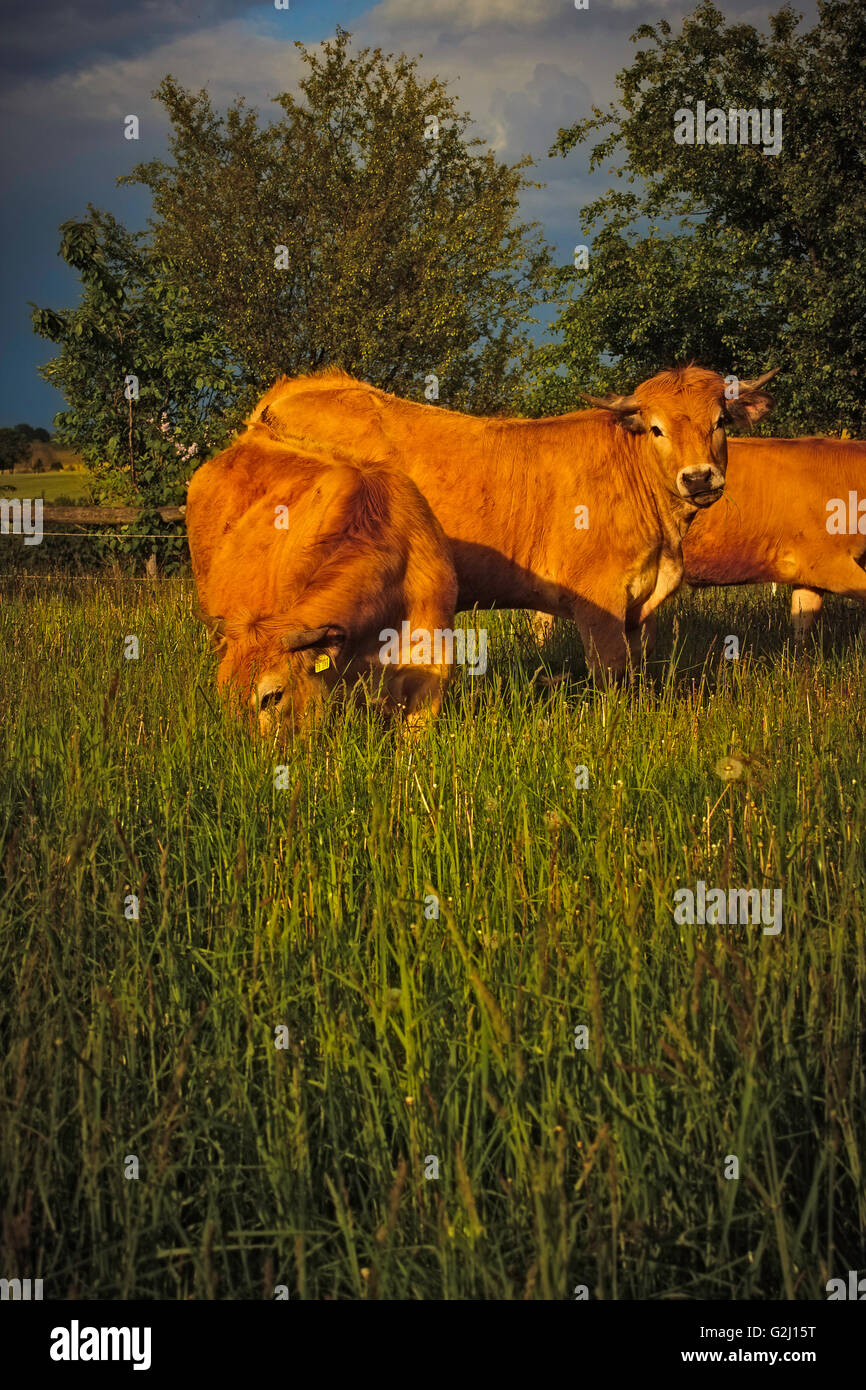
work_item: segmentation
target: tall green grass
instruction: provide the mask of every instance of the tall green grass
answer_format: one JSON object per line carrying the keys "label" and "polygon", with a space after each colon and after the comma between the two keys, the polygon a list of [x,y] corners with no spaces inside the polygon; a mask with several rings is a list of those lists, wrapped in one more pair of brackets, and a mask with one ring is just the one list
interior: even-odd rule
{"label": "tall green grass", "polygon": [[[2,1276],[44,1277],[46,1297],[263,1298],[284,1284],[293,1298],[568,1299],[584,1284],[591,1298],[825,1298],[825,1280],[864,1265],[864,1102],[864,645],[856,612],[830,600],[823,629],[804,655],[787,649],[785,603],[760,590],[684,595],[663,611],[659,658],[638,682],[604,694],[588,683],[581,654],[563,628],[539,655],[523,616],[487,615],[491,662],[484,679],[459,678],[435,727],[411,738],[362,711],[336,709],[314,735],[283,751],[257,743],[226,721],[214,692],[212,660],[183,582],[9,581],[0,588],[0,717],[6,751],[1,772]],[[776,938],[753,926],[676,926],[673,892],[700,879],[714,886],[783,888],[784,927]],[[744,771],[726,784],[715,767],[732,754]],[[724,634],[740,636],[740,662],[722,659]],[[140,659],[123,659],[125,634],[139,636]],[[124,915],[129,894],[141,901],[138,921]],[[576,765],[589,768],[589,788],[575,788]],[[288,789],[275,787],[276,766],[288,766]],[[724,1177],[729,1155],[739,1158],[739,1179]]]}

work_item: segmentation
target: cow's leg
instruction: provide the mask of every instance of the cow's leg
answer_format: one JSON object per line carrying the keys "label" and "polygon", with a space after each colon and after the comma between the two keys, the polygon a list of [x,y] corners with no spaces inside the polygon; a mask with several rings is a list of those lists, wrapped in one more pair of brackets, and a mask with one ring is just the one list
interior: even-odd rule
{"label": "cow's leg", "polygon": [[534,639],[538,645],[542,645],[550,635],[553,625],[553,616],[544,612],[536,611],[531,613],[530,622],[531,631]]}
{"label": "cow's leg", "polygon": [[836,590],[839,594],[853,599],[866,606],[866,571],[860,563],[851,558],[845,572],[845,586]]}
{"label": "cow's leg", "polygon": [[649,655],[655,647],[657,632],[657,611],[680,587],[683,576],[682,558],[681,553],[670,553],[662,556],[658,566],[655,583],[652,593],[639,607],[633,606],[626,612],[625,627],[631,662],[639,666],[644,657]]}
{"label": "cow's leg", "polygon": [[657,636],[657,617],[654,611],[643,622],[632,627],[627,624],[626,633],[631,659],[635,665],[639,665],[644,655],[649,657],[655,648]]}
{"label": "cow's leg", "polygon": [[625,594],[611,600],[608,606],[582,601],[577,602],[572,616],[579,629],[591,674],[603,684],[620,679],[632,669],[632,660],[628,637],[625,628]]}
{"label": "cow's leg", "polygon": [[453,631],[458,592],[456,576],[451,562],[442,555],[433,554],[419,545],[413,551],[413,563],[404,619],[411,633],[427,633],[433,662],[423,664],[413,661],[390,668],[387,678],[388,695],[392,704],[401,707],[409,730],[421,729],[438,717],[445,692],[453,674],[453,651],[446,652],[444,635]]}
{"label": "cow's leg", "polygon": [[656,612],[648,616],[642,628],[644,649],[649,656],[655,649],[657,641],[658,621]]}
{"label": "cow's leg", "polygon": [[804,633],[821,607],[821,594],[815,591],[831,592],[855,600],[866,607],[866,570],[851,556],[841,555],[811,568],[809,578],[815,582],[815,588],[795,589],[792,601],[792,620],[798,632],[797,616],[794,612],[794,600],[803,603],[802,595],[812,596],[805,599],[806,608],[809,612],[808,622],[799,624],[799,632]]}
{"label": "cow's leg", "polygon": [[823,605],[823,593],[819,590],[808,588],[796,588],[792,590],[790,618],[795,640],[802,641],[807,634],[821,610]]}

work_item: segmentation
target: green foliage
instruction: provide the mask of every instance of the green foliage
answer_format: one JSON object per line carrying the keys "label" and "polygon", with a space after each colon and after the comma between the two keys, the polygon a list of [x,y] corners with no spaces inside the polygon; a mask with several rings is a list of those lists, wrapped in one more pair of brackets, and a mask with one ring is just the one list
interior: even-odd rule
{"label": "green foliage", "polygon": [[15,426],[14,429],[21,437],[29,443],[33,442],[50,443],[50,435],[48,431],[40,427],[35,428],[26,423],[22,423]]}
{"label": "green foliage", "polygon": [[[547,350],[531,401],[535,410],[572,408],[578,388],[627,387],[664,364],[696,358],[725,372],[747,375],[779,364],[778,408],[771,421],[773,433],[838,432],[866,435],[866,200],[861,196],[866,168],[866,127],[862,97],[866,42],[861,0],[819,0],[819,21],[812,30],[798,32],[798,18],[787,5],[771,19],[769,37],[742,23],[728,23],[712,3],[701,4],[676,35],[666,21],[640,27],[633,38],[641,45],[630,67],[618,74],[619,103],[561,132],[552,152],[564,154],[593,134],[608,131],[592,151],[591,168],[621,157],[615,172],[642,192],[619,185],[583,209],[582,227],[591,247],[588,272],[561,271],[560,282],[573,295],[559,323],[563,342]],[[677,145],[673,140],[674,113],[701,100],[710,108],[781,108],[784,136],[779,156],[768,156],[754,145]]]}
{"label": "green foliage", "polygon": [[0,471],[12,471],[14,467],[29,457],[30,449],[30,442],[23,430],[30,427],[15,426],[0,428]]}
{"label": "green foliage", "polygon": [[[549,288],[549,254],[534,227],[514,220],[528,159],[508,168],[466,134],[469,122],[439,79],[420,80],[414,60],[364,50],[351,54],[346,32],[340,31],[317,51],[302,50],[307,69],[298,94],[280,94],[281,117],[264,125],[241,99],[220,117],[205,90],[193,95],[168,76],[156,92],[172,120],[171,164],[158,160],[139,166],[125,181],[147,185],[154,197],[154,249],[168,258],[196,308],[218,324],[233,357],[264,386],[280,373],[292,374],[334,363],[385,388],[418,397],[430,372],[438,375],[442,401],[483,411],[511,402],[533,351],[525,330],[534,306]],[[428,116],[439,120],[438,138],[425,138]],[[275,268],[283,246],[288,268]]]}
{"label": "green foliage", "polygon": [[[90,208],[87,220],[62,225],[61,257],[81,275],[82,299],[76,309],[58,310],[33,308],[34,330],[60,346],[60,353],[41,370],[43,377],[62,391],[70,407],[56,418],[57,438],[82,454],[92,477],[96,500],[141,501],[153,506],[184,501],[183,486],[199,460],[227,440],[238,419],[239,374],[214,326],[193,309],[163,256],[154,254],[143,236],[131,234],[109,214]],[[138,378],[139,397],[134,400],[130,376]]]}
{"label": "green foliage", "polygon": [[[190,624],[188,584],[4,584],[0,609],[0,848],[5,884],[0,906],[0,1260],[5,1275],[44,1277],[46,1298],[264,1298],[281,1282],[295,1299],[568,1299],[579,1282],[596,1298],[823,1299],[826,1278],[859,1267],[866,1219],[864,1049],[866,810],[861,731],[866,658],[851,605],[829,600],[823,642],[796,659],[783,654],[787,604],[752,590],[678,597],[660,616],[661,657],[689,622],[674,668],[631,689],[602,694],[586,683],[582,659],[555,687],[542,685],[535,648],[508,616],[478,615],[490,633],[490,666],[483,681],[461,676],[436,727],[408,739],[361,713],[334,710],[320,730],[283,751],[227,722],[213,691],[213,659],[203,630]],[[676,925],[673,891],[697,883],[783,889],[783,930]],[[742,660],[721,661],[718,643],[728,631],[742,635]],[[727,787],[714,769],[731,754],[749,773]],[[140,636],[140,660],[123,659],[125,633]],[[589,789],[574,788],[574,764],[590,767]],[[739,1181],[722,1177],[729,1153],[740,1157]],[[127,894],[140,897],[139,920],[124,917]],[[140,1158],[138,1181],[123,1177],[128,1154]],[[275,788],[275,764],[288,766],[289,790]],[[588,1050],[575,1050],[576,1026],[589,1026]],[[439,1179],[423,1176],[428,1154],[440,1158]],[[439,895],[439,919],[424,914],[429,892]]]}

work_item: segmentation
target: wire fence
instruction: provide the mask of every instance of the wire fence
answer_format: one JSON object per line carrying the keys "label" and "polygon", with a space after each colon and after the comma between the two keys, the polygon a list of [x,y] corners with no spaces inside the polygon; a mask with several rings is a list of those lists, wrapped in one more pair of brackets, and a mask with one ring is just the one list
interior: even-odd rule
{"label": "wire fence", "polygon": [[159,583],[190,584],[194,583],[193,577],[184,575],[157,575],[136,576],[125,574],[115,574],[109,572],[97,575],[92,573],[26,574],[17,572],[4,574],[0,571],[0,584],[26,582],[59,583],[92,581],[96,579],[102,581],[115,579],[119,582],[147,584]]}
{"label": "wire fence", "polygon": [[123,540],[146,539],[158,540],[175,539],[171,532],[156,533],[124,533],[100,531],[97,536],[90,536],[83,532],[62,532],[53,530],[45,533],[46,536],[81,539],[116,539]]}
{"label": "wire fence", "polygon": [[[132,522],[150,512],[156,513],[166,522],[184,522],[185,506],[162,506],[150,509],[133,506],[53,505],[42,506],[40,523],[75,525],[77,530],[43,529],[42,539],[85,540],[99,542],[110,540],[125,542],[148,540],[155,542],[172,542],[184,536],[179,528],[159,533],[105,531],[104,524]],[[28,574],[16,569],[10,573],[0,573],[0,579],[6,583],[21,580],[46,583],[69,579],[86,580],[94,575],[55,572]],[[177,575],[160,575],[156,573],[156,554],[154,550],[148,562],[148,571],[144,576],[114,575],[118,579],[143,583],[166,582],[193,582],[190,577]],[[4,513],[0,538],[8,534],[18,535],[17,528],[10,528],[8,514]]]}

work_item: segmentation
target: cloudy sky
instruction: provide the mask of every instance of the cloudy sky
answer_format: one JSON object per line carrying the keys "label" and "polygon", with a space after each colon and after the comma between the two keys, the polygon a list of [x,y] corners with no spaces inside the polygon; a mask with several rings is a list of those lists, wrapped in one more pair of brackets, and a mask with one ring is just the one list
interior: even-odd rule
{"label": "cloudy sky", "polygon": [[[674,26],[695,8],[695,0],[589,0],[588,10],[576,10],[571,0],[300,0],[278,11],[273,0],[40,0],[39,6],[21,5],[3,22],[5,45],[0,52],[0,109],[2,162],[0,424],[30,423],[50,427],[63,398],[37,376],[36,367],[52,355],[51,345],[32,333],[27,302],[58,308],[76,303],[78,280],[57,257],[59,223],[85,213],[88,202],[110,210],[131,228],[144,227],[150,208],[145,190],[116,188],[116,179],[139,161],[165,152],[167,122],[150,94],[168,71],[187,87],[206,87],[220,109],[241,94],[264,112],[277,92],[295,89],[301,65],[294,41],[314,45],[332,36],[338,24],[352,33],[355,44],[421,56],[421,69],[448,81],[482,137],[509,162],[529,152],[538,162],[535,174],[547,187],[527,194],[524,213],[540,221],[563,262],[576,241],[578,209],[605,181],[603,174],[588,178],[586,149],[573,151],[567,160],[546,157],[558,131],[614,98],[614,74],[630,63],[634,48],[628,38],[640,24],[666,17]],[[766,18],[782,4],[717,0],[726,15],[767,29]],[[123,120],[130,112],[140,116],[140,140],[124,140]],[[813,0],[795,6],[812,19]]]}

